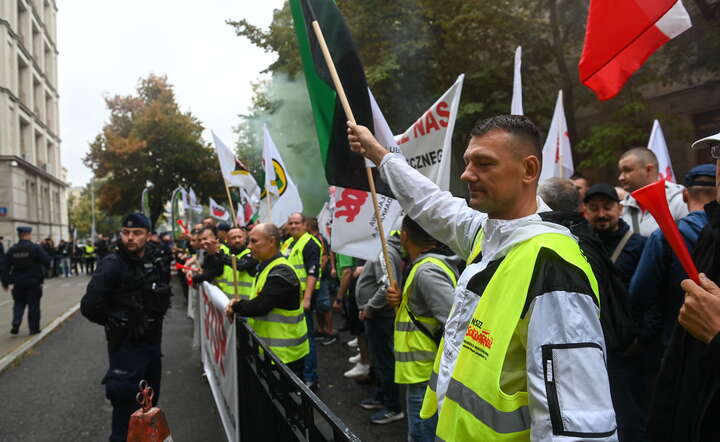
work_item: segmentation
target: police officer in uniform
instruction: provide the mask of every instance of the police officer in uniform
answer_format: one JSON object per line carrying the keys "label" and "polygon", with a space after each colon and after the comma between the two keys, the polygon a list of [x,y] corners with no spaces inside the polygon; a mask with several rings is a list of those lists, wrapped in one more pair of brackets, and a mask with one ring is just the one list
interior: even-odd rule
{"label": "police officer in uniform", "polygon": [[104,326],[108,342],[109,368],[102,382],[105,386],[107,397],[113,405],[112,430],[110,441],[126,441],[130,416],[138,407],[135,398],[140,380],[145,379],[154,390],[153,406],[159,401],[161,374],[161,345],[163,318],[170,304],[169,269],[163,265],[162,255],[147,242],[151,223],[142,213],[132,213],[123,220],[117,252],[109,255],[101,261],[87,288],[86,293],[81,302],[81,313],[91,321]]}
{"label": "police officer in uniform", "polygon": [[12,295],[14,301],[11,334],[17,334],[23,318],[25,307],[28,306],[28,319],[30,334],[36,334],[40,332],[40,300],[42,295],[43,273],[43,267],[50,266],[50,256],[39,246],[31,242],[32,227],[22,226],[17,228],[20,241],[8,250],[6,258],[7,262],[2,275],[2,286],[7,291],[9,285],[13,285]]}

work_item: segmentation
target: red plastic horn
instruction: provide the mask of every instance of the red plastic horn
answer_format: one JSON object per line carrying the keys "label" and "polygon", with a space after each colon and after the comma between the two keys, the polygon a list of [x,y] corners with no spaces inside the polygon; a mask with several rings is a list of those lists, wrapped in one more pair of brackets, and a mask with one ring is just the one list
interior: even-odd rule
{"label": "red plastic horn", "polygon": [[631,193],[631,196],[644,208],[648,210],[655,219],[672,249],[679,259],[682,266],[690,278],[699,285],[699,279],[698,272],[685,243],[670,212],[665,191],[665,180],[661,180],[645,186]]}
{"label": "red plastic horn", "polygon": [[198,271],[196,270],[198,269],[187,266],[186,266],[180,263],[176,263],[175,266],[177,270],[181,270],[186,269],[192,271]]}

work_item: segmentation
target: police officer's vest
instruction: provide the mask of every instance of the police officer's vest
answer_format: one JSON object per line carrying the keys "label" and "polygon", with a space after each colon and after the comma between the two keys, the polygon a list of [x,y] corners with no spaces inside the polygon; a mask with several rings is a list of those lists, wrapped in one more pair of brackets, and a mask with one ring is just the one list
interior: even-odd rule
{"label": "police officer's vest", "polygon": [[[258,335],[271,349],[283,363],[289,363],[298,360],[309,353],[309,343],[307,333],[307,329],[302,302],[302,292],[298,291],[298,308],[294,310],[289,310],[277,308],[272,309],[267,315],[252,318],[253,328]],[[256,277],[253,289],[254,297],[259,296],[263,289],[270,271],[281,264],[292,268],[290,263],[285,257],[278,257],[267,265]]]}
{"label": "police officer's vest", "polygon": [[84,254],[85,258],[95,258],[95,250],[94,246],[90,245],[86,245],[84,249]]}
{"label": "police officer's vest", "polygon": [[[440,259],[433,257],[425,257],[417,262],[412,268],[404,284],[402,299],[395,318],[394,327],[395,383],[404,384],[413,384],[428,381],[432,372],[432,368],[438,348],[436,343],[415,325],[409,314],[409,296],[416,272],[424,263],[431,263],[441,268],[452,282],[454,288],[456,284],[456,276],[450,267]],[[443,325],[433,317],[418,316],[413,313],[415,319],[419,322],[432,334],[436,333]]]}
{"label": "police officer's vest", "polygon": [[219,243],[219,250],[223,253],[229,256],[232,255],[228,246],[222,243]]}
{"label": "police officer's vest", "polygon": [[[314,241],[318,246],[322,255],[322,246],[318,240],[309,233],[305,232],[299,239],[289,238],[284,242],[281,248],[281,252],[288,260],[300,279],[301,289],[304,294],[307,285],[307,272],[305,268],[302,252],[309,241]],[[320,275],[318,275],[315,286],[315,290],[319,289],[320,285]]]}
{"label": "police officer's vest", "polygon": [[[511,395],[504,393],[500,388],[501,371],[512,336],[522,315],[539,252],[543,249],[550,249],[566,262],[582,271],[588,280],[599,304],[597,282],[589,264],[582,254],[576,240],[558,233],[549,233],[536,236],[513,247],[481,284],[484,288],[465,334],[440,412],[436,433],[437,438],[442,440],[530,441],[530,416],[528,408],[528,391],[519,391]],[[444,341],[441,343],[420,414],[421,418],[429,418],[437,412],[437,399],[435,391]],[[553,382],[552,376],[546,377],[546,382]]]}
{"label": "police officer's vest", "polygon": [[[231,265],[225,265],[223,269],[223,273],[214,281],[219,288],[230,298],[235,297],[235,286],[237,286],[237,294],[240,299],[247,300],[251,299],[253,292],[252,288],[254,279],[247,271],[241,270],[234,273]],[[249,249],[246,249],[236,255],[237,260],[251,253]]]}

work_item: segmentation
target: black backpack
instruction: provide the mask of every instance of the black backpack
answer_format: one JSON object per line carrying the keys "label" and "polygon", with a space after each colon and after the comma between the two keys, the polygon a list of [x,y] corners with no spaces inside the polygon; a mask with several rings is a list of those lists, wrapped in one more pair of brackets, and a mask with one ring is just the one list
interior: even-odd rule
{"label": "black backpack", "polygon": [[633,342],[637,336],[637,327],[632,318],[630,311],[628,292],[614,264],[610,259],[610,254],[587,222],[580,214],[554,211],[538,213],[542,220],[566,226],[578,239],[579,246],[589,263],[597,280],[601,307],[600,320],[604,335],[607,351],[624,352]]}

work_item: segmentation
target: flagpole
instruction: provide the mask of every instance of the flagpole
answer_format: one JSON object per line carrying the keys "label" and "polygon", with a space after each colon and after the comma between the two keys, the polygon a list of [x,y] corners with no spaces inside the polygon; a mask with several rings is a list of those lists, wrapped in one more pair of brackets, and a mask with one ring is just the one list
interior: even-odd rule
{"label": "flagpole", "polygon": [[233,225],[237,226],[237,222],[236,215],[234,209],[230,191],[229,192],[229,187],[226,180],[225,180],[223,176],[223,181],[224,183],[227,196],[230,207],[231,218],[233,222]]}
{"label": "flagpole", "polygon": [[[354,124],[357,124],[346,95],[325,40],[322,31],[309,2],[307,4],[313,19],[312,26],[330,73],[334,86],[342,105],[346,118]],[[388,249],[378,203],[374,179],[371,168],[366,165],[366,172],[371,193],[375,217],[380,237],[383,255],[388,275],[389,282],[391,287],[398,287],[389,256]]]}
{"label": "flagpole", "polygon": [[271,224],[273,223],[272,218],[272,211],[271,198],[271,194],[266,188],[266,195],[268,210],[268,217],[269,221]]}

